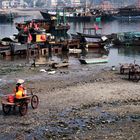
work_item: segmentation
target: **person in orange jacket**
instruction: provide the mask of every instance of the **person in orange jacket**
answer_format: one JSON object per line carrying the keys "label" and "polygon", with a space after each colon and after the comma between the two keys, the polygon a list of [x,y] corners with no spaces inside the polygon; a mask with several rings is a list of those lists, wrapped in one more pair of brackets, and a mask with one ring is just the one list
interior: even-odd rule
{"label": "person in orange jacket", "polygon": [[24,84],[24,80],[22,79],[18,79],[16,84],[15,93],[15,98],[18,99],[23,98],[21,97],[26,96],[26,90],[23,84]]}

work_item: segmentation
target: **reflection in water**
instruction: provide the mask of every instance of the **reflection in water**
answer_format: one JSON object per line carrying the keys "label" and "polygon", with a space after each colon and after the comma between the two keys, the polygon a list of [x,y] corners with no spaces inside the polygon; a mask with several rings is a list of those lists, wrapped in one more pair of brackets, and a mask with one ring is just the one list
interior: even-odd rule
{"label": "reflection in water", "polygon": [[137,62],[135,63],[140,64],[140,48],[136,47],[128,47],[126,48],[121,48],[117,49],[119,48],[114,48],[110,49],[109,58],[109,65],[119,65],[119,63],[133,63],[135,59],[136,61]]}
{"label": "reflection in water", "polygon": [[88,51],[86,50],[82,50],[81,57],[83,58],[87,57],[85,58],[97,58],[101,57],[105,55],[107,56],[109,53],[109,51],[108,51],[103,48],[95,48],[93,49],[89,49]]}
{"label": "reflection in water", "polygon": [[[36,57],[36,61],[43,62],[49,62],[47,61],[52,60],[56,62],[62,62],[64,60],[68,60],[70,64],[74,64],[78,65],[79,61],[77,60],[81,57],[86,57],[91,58],[100,57],[104,55],[108,55],[108,60],[109,60],[107,64],[105,65],[111,66],[115,65],[119,65],[119,63],[133,63],[135,59],[136,61],[137,62],[135,63],[140,64],[140,48],[138,47],[130,47],[126,48],[111,48],[108,53],[103,49],[93,49],[86,51],[82,51],[82,53],[80,54],[70,54],[67,52],[59,53],[61,52],[56,53],[52,52],[51,55],[47,54],[43,56],[39,55],[41,56]],[[25,55],[18,56],[18,55],[16,56],[12,56],[0,57],[0,62],[3,63],[8,61],[9,62],[14,62],[18,64],[19,63],[27,63],[27,59]],[[31,60],[33,58],[32,56]],[[14,61],[15,60],[17,61]]]}
{"label": "reflection in water", "polygon": [[135,57],[140,55],[140,47],[138,46],[125,46],[127,47],[119,48],[118,50],[118,54],[121,55],[127,56],[130,57]]}
{"label": "reflection in water", "polygon": [[[140,31],[140,22],[136,20],[137,21],[121,21],[113,20],[115,21],[98,23],[99,26],[102,27],[102,32],[100,33],[104,34],[108,34],[121,32],[136,31]],[[15,27],[15,23],[17,22],[21,22],[32,19],[39,18],[43,18],[41,17],[33,16],[35,17],[24,17],[16,18],[14,21],[14,23],[9,23],[3,24],[5,23],[0,23],[0,38],[7,36],[14,35],[12,34],[17,33],[17,31]],[[69,35],[70,33],[83,32],[83,27],[92,27],[94,26],[94,22],[72,22],[70,23],[71,27],[69,31],[68,30]]]}
{"label": "reflection in water", "polygon": [[[98,23],[99,27],[103,28],[102,29],[100,33],[105,34],[117,33],[122,32],[140,31],[140,22],[138,21],[121,21],[113,20],[115,21],[107,22]],[[71,27],[70,31],[68,32],[70,33],[83,32],[83,27],[92,27],[94,26],[94,22],[87,22],[89,23],[79,22],[81,23],[75,22],[77,23],[70,23]]]}

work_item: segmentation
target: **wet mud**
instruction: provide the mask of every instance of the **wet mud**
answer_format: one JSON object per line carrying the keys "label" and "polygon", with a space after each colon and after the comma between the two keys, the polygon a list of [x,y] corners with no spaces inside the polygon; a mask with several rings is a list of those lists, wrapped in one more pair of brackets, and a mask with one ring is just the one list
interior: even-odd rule
{"label": "wet mud", "polygon": [[1,79],[0,83],[0,91],[2,96],[10,92],[12,92],[15,82],[18,77],[22,78],[26,80],[26,85],[28,88],[32,88],[34,93],[39,96],[39,108],[35,110],[32,109],[30,105],[29,106],[27,115],[22,117],[20,116],[17,108],[15,112],[13,111],[8,115],[3,114],[2,110],[0,110],[0,139],[5,140],[13,139],[20,140],[41,140],[52,139],[57,140],[62,139],[73,140],[81,139],[94,140],[101,140],[105,139],[110,140],[122,140],[127,139],[138,140],[140,136],[139,130],[140,128],[140,96],[139,89],[140,91],[139,82],[135,83],[127,80],[124,80],[124,76],[119,74],[119,69],[115,71],[111,71],[109,67],[97,66],[83,66],[75,68],[61,69],[56,69],[56,73],[53,75],[49,75],[48,73],[44,73],[40,72],[40,67],[34,68],[36,69],[19,65],[15,70],[15,66],[8,70],[7,67],[3,67],[3,69],[7,69],[7,72],[2,70],[0,72]]}

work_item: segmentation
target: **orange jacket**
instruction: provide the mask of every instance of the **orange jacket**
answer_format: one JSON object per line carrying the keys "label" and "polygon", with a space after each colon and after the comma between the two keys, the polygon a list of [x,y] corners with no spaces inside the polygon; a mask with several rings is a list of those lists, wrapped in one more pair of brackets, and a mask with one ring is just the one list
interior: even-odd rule
{"label": "orange jacket", "polygon": [[18,87],[18,91],[14,90],[16,91],[15,94],[16,98],[18,99],[24,96],[25,96],[24,90],[26,89],[21,85]]}

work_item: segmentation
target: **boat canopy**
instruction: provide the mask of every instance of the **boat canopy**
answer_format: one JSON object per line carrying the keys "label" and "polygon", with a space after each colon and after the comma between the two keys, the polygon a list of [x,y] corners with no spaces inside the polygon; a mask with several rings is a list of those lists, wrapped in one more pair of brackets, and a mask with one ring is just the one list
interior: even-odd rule
{"label": "boat canopy", "polygon": [[90,42],[88,43],[95,42],[100,42],[102,40],[99,38],[89,38],[85,37],[86,42]]}

